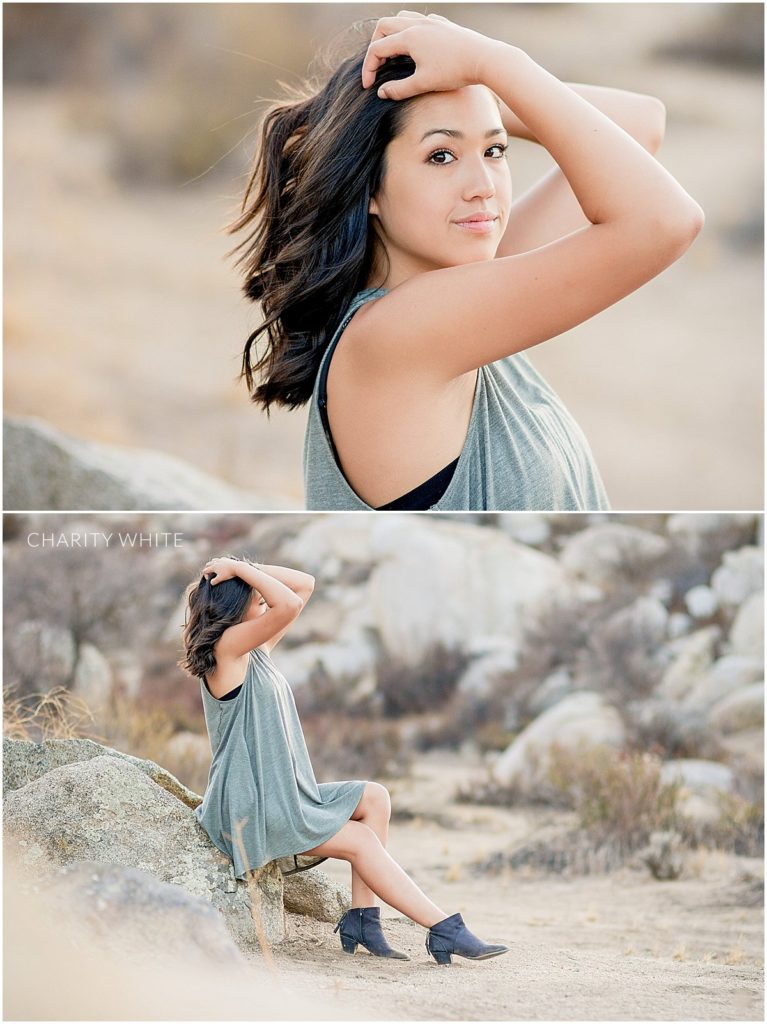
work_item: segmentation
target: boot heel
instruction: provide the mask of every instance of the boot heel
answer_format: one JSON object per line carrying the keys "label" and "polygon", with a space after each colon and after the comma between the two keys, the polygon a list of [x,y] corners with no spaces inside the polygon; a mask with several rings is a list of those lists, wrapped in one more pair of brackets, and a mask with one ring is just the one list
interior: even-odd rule
{"label": "boot heel", "polygon": [[450,965],[452,962],[452,957],[449,952],[441,951],[430,951],[436,962],[440,965]]}
{"label": "boot heel", "polygon": [[350,954],[354,954],[358,945],[357,941],[341,933],[340,937],[343,951]]}

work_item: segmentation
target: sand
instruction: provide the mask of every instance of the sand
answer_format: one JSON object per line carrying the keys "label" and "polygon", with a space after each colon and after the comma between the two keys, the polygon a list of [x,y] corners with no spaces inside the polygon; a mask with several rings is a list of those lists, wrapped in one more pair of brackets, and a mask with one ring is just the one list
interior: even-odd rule
{"label": "sand", "polygon": [[[314,992],[361,1019],[572,1020],[755,1020],[763,1017],[763,907],[743,905],[751,876],[763,878],[762,861],[716,853],[693,852],[688,855],[685,878],[660,883],[644,872],[625,868],[610,875],[566,878],[508,872],[503,877],[473,876],[471,863],[562,817],[563,812],[511,810],[454,803],[448,794],[455,782],[466,777],[466,758],[437,752],[421,760],[411,780],[389,782],[394,812],[388,850],[446,914],[460,911],[470,928],[486,941],[505,942],[511,952],[481,963],[455,958],[451,967],[440,967],[425,953],[425,930],[384,904],[382,913],[389,942],[410,955],[410,962],[375,958],[359,947],[354,957],[343,953],[332,926],[289,914],[290,938],[275,948],[275,969],[281,986],[297,995]],[[329,860],[319,868],[348,887],[350,870],[344,862]],[[416,815],[411,821],[396,821],[405,810]]]}

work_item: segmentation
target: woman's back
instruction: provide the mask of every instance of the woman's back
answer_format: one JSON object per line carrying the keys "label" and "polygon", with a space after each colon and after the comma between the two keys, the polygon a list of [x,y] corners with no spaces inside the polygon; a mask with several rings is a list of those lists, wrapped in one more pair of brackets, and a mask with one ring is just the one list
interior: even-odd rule
{"label": "woman's back", "polygon": [[[305,852],[336,833],[352,814],[364,790],[364,780],[324,783],[316,782],[291,689],[264,649],[255,647],[248,655],[248,669],[240,691],[233,699],[215,699],[200,679],[204,713],[213,756],[204,801],[195,809],[195,816],[216,846],[234,861],[236,878],[272,860]],[[238,822],[242,824],[242,848],[235,840]]]}
{"label": "woman's back", "polygon": [[[456,454],[460,456],[446,491],[432,507],[436,510],[601,510],[609,508],[605,490],[585,437],[552,388],[545,381],[522,352],[476,370],[476,382]],[[365,304],[381,298],[383,289],[366,289],[355,296],[325,352],[313,391],[304,444],[304,467],[306,507],[310,509],[345,510],[374,508],[355,489],[355,470],[380,466],[388,451],[389,467],[396,467],[400,452],[427,442],[417,434],[401,440],[399,446],[391,443],[390,420],[364,416],[363,404],[358,405],[359,418],[343,425],[349,433],[341,436],[339,423],[333,417],[332,395],[328,395],[328,434],[323,423],[320,403],[325,364],[334,358],[334,350],[355,312]],[[350,450],[344,443],[353,432],[360,458],[356,466],[342,459]],[[342,396],[345,404],[360,401],[349,381]],[[349,478],[334,457],[334,448],[338,451]],[[425,395],[415,401],[427,402]]]}

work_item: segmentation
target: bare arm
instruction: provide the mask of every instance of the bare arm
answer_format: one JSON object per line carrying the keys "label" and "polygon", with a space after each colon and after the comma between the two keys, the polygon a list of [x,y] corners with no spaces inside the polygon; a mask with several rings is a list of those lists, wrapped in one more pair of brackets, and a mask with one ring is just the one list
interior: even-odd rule
{"label": "bare arm", "polygon": [[[611,119],[651,152],[657,152],[665,134],[666,112],[665,106],[661,100],[651,95],[610,87],[568,82],[564,84]],[[531,129],[500,99],[502,122],[508,135],[536,143],[541,143]]]}
{"label": "bare arm", "polygon": [[[508,221],[495,258],[527,252],[585,226],[589,223],[567,179],[557,164],[513,203]],[[567,82],[568,87],[587,100],[627,132],[652,155],[658,151],[665,135],[666,111],[662,101],[653,96],[614,88]],[[509,136],[537,143],[538,139],[507,105],[501,101],[502,122]]]}
{"label": "bare arm", "polygon": [[216,644],[216,655],[219,660],[236,659],[253,649],[267,644],[282,636],[292,621],[301,613],[304,603],[300,596],[279,580],[251,563],[229,558],[214,558],[206,565],[203,572],[210,576],[212,585],[237,575],[261,594],[268,605],[267,611],[256,618],[245,620],[225,629]]}
{"label": "bare arm", "polygon": [[[306,604],[313,592],[315,584],[315,579],[312,575],[292,568],[259,563],[259,567],[265,572],[282,582],[297,594],[302,601],[302,605]],[[266,647],[269,654],[286,633],[292,622],[292,620],[265,643],[261,645]]]}
{"label": "bare arm", "polygon": [[302,571],[287,567],[258,563],[260,569],[284,584],[301,597],[305,603],[313,592],[315,584],[315,578],[310,574]]}
{"label": "bare arm", "polygon": [[371,43],[363,68],[363,86],[384,57],[403,52],[413,56],[417,72],[408,78],[386,84],[385,93],[396,99],[435,88],[448,89],[479,81],[493,90],[548,150],[564,173],[586,218],[585,226],[532,251],[415,274],[368,308],[365,346],[360,345],[361,373],[382,372],[406,352],[400,362],[410,374],[420,369],[429,380],[446,382],[478,366],[525,349],[564,332],[618,301],[664,270],[687,250],[703,225],[703,211],[674,178],[627,132],[518,48],[454,26],[443,19],[411,22],[381,18],[383,37]]}

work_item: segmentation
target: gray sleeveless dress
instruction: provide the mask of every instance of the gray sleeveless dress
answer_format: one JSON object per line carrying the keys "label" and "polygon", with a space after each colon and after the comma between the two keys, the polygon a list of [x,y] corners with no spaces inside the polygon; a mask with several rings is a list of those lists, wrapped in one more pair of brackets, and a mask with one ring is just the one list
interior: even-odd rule
{"label": "gray sleeveless dress", "polygon": [[[586,437],[555,392],[533,366],[524,351],[479,367],[471,415],[465,441],[453,476],[443,496],[431,508],[438,511],[513,510],[560,511],[609,510],[610,505]],[[386,294],[387,289],[364,289],[354,297],[324,353],[315,382],[304,439],[303,460],[306,508],[312,510],[371,510],[349,484],[334,457],[332,446],[325,432],[318,405],[320,374],[353,314],[365,303]]]}
{"label": "gray sleeveless dress", "polygon": [[[233,861],[236,879],[270,861],[307,851],[335,835],[349,820],[365,790],[365,780],[316,783],[291,688],[265,651],[258,647],[250,652],[247,673],[239,693],[231,700],[218,700],[210,694],[204,680],[200,679],[205,719],[213,756],[203,801],[195,810],[195,816],[215,846]],[[243,821],[241,836],[245,860],[237,842],[236,821]]]}

